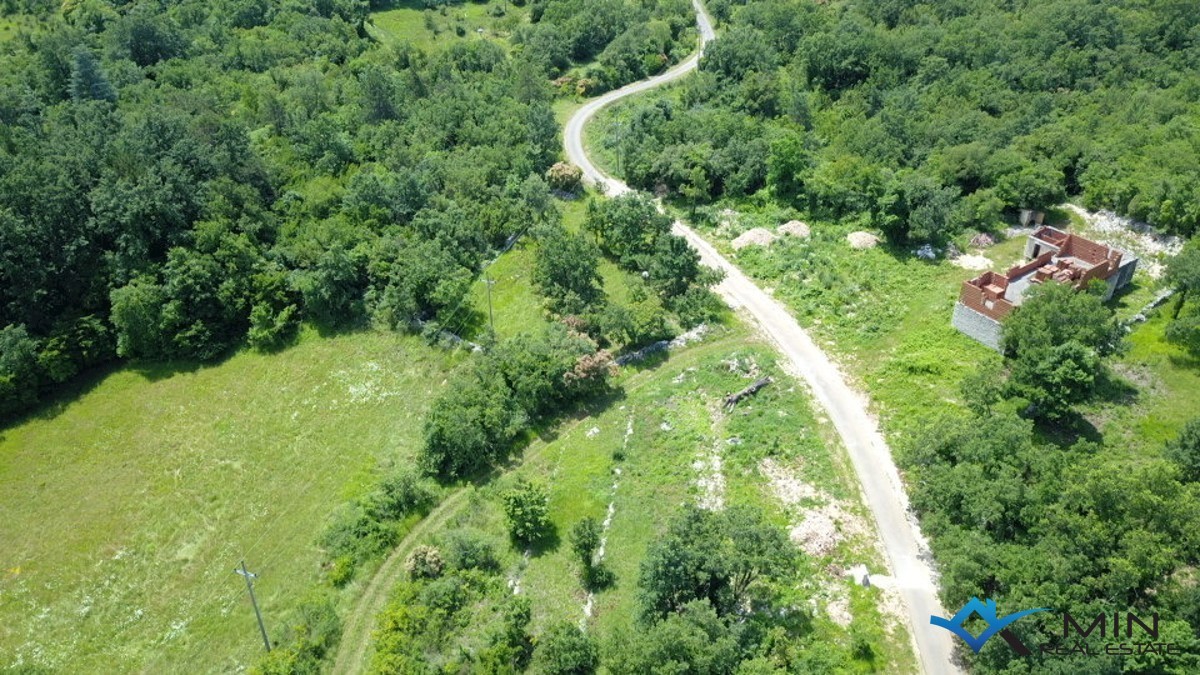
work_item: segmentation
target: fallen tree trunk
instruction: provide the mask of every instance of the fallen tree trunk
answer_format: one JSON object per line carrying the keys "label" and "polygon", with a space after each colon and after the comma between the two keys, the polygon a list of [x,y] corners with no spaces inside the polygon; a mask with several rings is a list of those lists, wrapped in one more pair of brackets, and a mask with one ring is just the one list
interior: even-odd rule
{"label": "fallen tree trunk", "polygon": [[769,377],[765,377],[756,381],[749,386],[739,392],[726,396],[724,400],[724,407],[726,412],[730,412],[741,401],[755,394],[774,381]]}

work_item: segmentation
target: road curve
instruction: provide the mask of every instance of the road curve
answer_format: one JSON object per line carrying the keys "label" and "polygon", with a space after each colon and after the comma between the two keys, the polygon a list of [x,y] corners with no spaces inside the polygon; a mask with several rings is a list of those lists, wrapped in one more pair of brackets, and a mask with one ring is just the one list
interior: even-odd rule
{"label": "road curve", "polygon": [[[934,675],[963,672],[954,660],[950,633],[930,627],[930,616],[947,616],[940,604],[931,558],[914,516],[910,513],[907,496],[889,449],[868,409],[868,402],[848,385],[838,368],[813,341],[782,304],[772,298],[683,222],[676,221],[673,230],[699,252],[703,264],[726,272],[724,281],[715,288],[728,304],[752,318],[786,358],[791,370],[806,381],[818,402],[824,408],[846,447],[869,509],[874,517],[895,584],[905,605],[910,633],[923,671]],[[569,120],[564,130],[564,144],[568,159],[582,169],[585,179],[601,187],[610,196],[631,190],[624,182],[603,173],[589,160],[583,146],[583,130],[587,122],[605,105],[678,79],[697,68],[700,52],[660,76],[629,85],[585,103]],[[701,37],[701,50],[714,37],[711,22],[699,0],[694,0]]]}

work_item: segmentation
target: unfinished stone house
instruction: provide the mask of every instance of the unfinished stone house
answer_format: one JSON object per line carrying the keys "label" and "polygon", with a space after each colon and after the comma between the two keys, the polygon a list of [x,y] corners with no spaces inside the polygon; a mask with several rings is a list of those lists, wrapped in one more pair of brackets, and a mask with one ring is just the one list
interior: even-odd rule
{"label": "unfinished stone house", "polygon": [[954,307],[952,325],[968,336],[996,350],[1000,350],[1001,322],[1015,307],[1020,305],[1026,292],[1032,285],[1049,282],[1070,284],[1079,290],[1097,279],[1106,283],[1105,301],[1132,280],[1138,259],[1128,253],[1049,226],[1042,226],[1029,236],[1025,250],[1026,263],[1010,268],[1006,273],[988,272],[963,283],[958,301]]}

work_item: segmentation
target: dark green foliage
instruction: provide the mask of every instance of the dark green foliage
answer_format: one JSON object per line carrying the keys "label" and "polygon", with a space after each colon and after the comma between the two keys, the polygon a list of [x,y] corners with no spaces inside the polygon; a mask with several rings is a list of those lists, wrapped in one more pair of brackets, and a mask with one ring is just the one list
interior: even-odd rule
{"label": "dark green foliage", "polygon": [[557,323],[540,335],[523,334],[497,345],[494,350],[457,374],[446,391],[436,400],[425,422],[425,442],[421,453],[424,469],[447,478],[462,477],[486,468],[507,456],[514,442],[531,421],[538,421],[556,414],[572,403],[605,391],[612,367],[611,357],[587,337],[572,332]]}
{"label": "dark green foliage", "polygon": [[337,585],[348,581],[354,567],[360,563],[382,554],[394,545],[397,539],[397,533],[394,526],[380,520],[363,505],[355,501],[341,508],[334,516],[322,537],[320,544],[326,551],[331,560],[344,559],[342,572],[347,576],[331,580]]}
{"label": "dark green foliage", "polygon": [[756,581],[767,581],[784,572],[796,562],[796,550],[782,530],[762,520],[762,514],[747,507],[735,507],[716,513],[689,506],[671,522],[668,532],[651,546],[642,564],[639,582],[644,615],[651,620],[664,617],[697,600],[706,601],[721,616],[731,614],[745,599]]}
{"label": "dark green foliage", "polygon": [[571,528],[570,539],[572,549],[585,568],[590,568],[593,563],[595,554],[600,545],[601,535],[601,527],[595,518],[585,517],[579,521]]}
{"label": "dark green foliage", "polygon": [[558,622],[551,625],[540,638],[534,655],[533,664],[535,671],[549,675],[589,675],[595,672],[599,662],[598,648],[590,637],[573,624],[568,622]]}
{"label": "dark green foliage", "polygon": [[0,415],[6,415],[26,407],[37,399],[39,383],[37,356],[38,343],[30,337],[23,326],[6,326],[0,330]]}
{"label": "dark green foliage", "polygon": [[586,313],[603,301],[603,291],[598,270],[599,252],[595,245],[583,236],[570,233],[559,227],[552,227],[538,234],[538,246],[533,273],[533,279],[540,293],[546,297],[551,311],[560,315],[577,315]]}
{"label": "dark green foliage", "polygon": [[457,375],[446,390],[434,403],[425,421],[425,440],[422,453],[422,462],[427,471],[448,477],[469,475],[506,456],[514,439],[525,427],[527,419],[500,373],[494,368],[480,367],[470,369]]}
{"label": "dark green foliage", "polygon": [[695,600],[686,604],[677,612],[645,629],[628,634],[620,634],[622,642],[611,644],[605,652],[605,664],[613,674],[631,675],[662,670],[712,675],[744,671],[737,668],[743,657],[742,646],[739,641],[746,628],[731,617],[720,617],[707,601]]}
{"label": "dark green foliage", "polygon": [[523,544],[529,544],[544,537],[551,525],[549,518],[549,498],[544,485],[520,479],[516,484],[502,494],[502,503],[504,512],[509,524],[509,533],[514,540]]}
{"label": "dark green foliage", "polygon": [[641,195],[627,194],[612,200],[590,203],[585,226],[598,240],[603,251],[614,258],[621,266],[631,271],[641,272],[662,298],[668,299],[680,296],[697,286],[701,279],[698,254],[681,238],[671,234],[671,219],[657,210],[651,201]]}
{"label": "dark green foliage", "polygon": [[1168,262],[1167,275],[1168,282],[1173,284],[1178,295],[1172,305],[1172,322],[1166,327],[1166,336],[1169,341],[1183,347],[1193,354],[1200,356],[1200,305],[1194,301],[1194,297],[1200,293],[1200,237],[1194,237],[1184,247],[1182,251]]}
{"label": "dark green foliage", "polygon": [[461,570],[468,570],[495,571],[499,569],[499,562],[495,549],[495,544],[480,531],[472,529],[458,529],[447,532],[443,539],[446,560],[452,569]]}
{"label": "dark green foliage", "polygon": [[[357,0],[320,2],[310,8],[255,0],[209,3],[137,3],[116,11],[102,3],[67,3],[61,19],[36,19],[29,40],[11,41],[0,59],[0,305],[0,326],[22,326],[42,348],[39,390],[114,357],[212,360],[245,343],[267,351],[288,345],[305,319],[329,328],[360,326],[367,321],[417,331],[430,319],[463,323],[463,313],[450,317],[485,259],[517,232],[555,217],[542,176],[557,157],[560,143],[546,83],[492,41],[465,41],[427,57],[408,47],[375,46],[361,30],[368,4]],[[589,11],[582,3],[563,18]],[[22,395],[18,410],[36,399]]]}
{"label": "dark green foliage", "polygon": [[1167,454],[1180,468],[1183,479],[1189,482],[1200,482],[1200,418],[1196,418],[1186,424],[1177,438],[1170,442],[1167,447]]}
{"label": "dark green foliage", "polygon": [[79,47],[74,51],[70,79],[70,92],[72,99],[78,102],[88,100],[116,101],[116,92],[102,71],[98,62],[92,53],[87,48]]}
{"label": "dark green foliage", "polygon": [[[773,196],[817,218],[864,218],[899,242],[942,242],[970,229],[995,229],[1022,208],[1045,209],[1070,197],[1093,209],[1106,208],[1187,236],[1200,224],[1200,135],[1178,123],[1197,114],[1194,68],[1199,54],[1196,41],[1181,37],[1196,26],[1195,17],[1180,18],[1178,4],[1060,0],[1030,9],[1019,3],[812,3],[795,0],[763,0],[750,3],[716,1],[709,10],[728,22],[701,62],[701,76],[674,91],[625,105],[604,133],[603,143],[616,151],[617,165],[630,183],[647,190],[660,185],[687,197],[674,157],[701,157],[713,197],[754,193],[773,164]],[[808,141],[801,146],[790,140],[764,153],[762,143],[803,130]]]}
{"label": "dark green foliage", "polygon": [[1035,405],[1037,415],[1051,419],[1061,419],[1069,413],[1073,405],[1087,400],[1092,396],[1102,365],[1095,351],[1091,348],[1073,340],[1055,346],[1026,352],[1015,361],[1011,380],[1017,391]]}

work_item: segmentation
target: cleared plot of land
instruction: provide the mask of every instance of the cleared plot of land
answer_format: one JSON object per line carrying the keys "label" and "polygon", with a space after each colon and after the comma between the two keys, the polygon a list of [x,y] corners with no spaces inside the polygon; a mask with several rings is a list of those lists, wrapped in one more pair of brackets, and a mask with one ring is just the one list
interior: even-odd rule
{"label": "cleared plot of land", "polygon": [[[480,528],[496,541],[506,542],[504,518],[499,511],[499,494],[520,475],[539,481],[549,488],[551,518],[558,536],[524,555],[520,550],[505,547],[504,564],[508,583],[532,600],[534,634],[558,619],[583,624],[602,641],[633,625],[637,614],[638,570],[647,548],[663,534],[667,523],[684,503],[710,503],[714,489],[719,491],[721,505],[754,504],[763,507],[771,519],[790,530],[819,515],[827,504],[845,505],[847,522],[835,528],[832,546],[824,553],[807,556],[789,583],[787,600],[815,615],[809,639],[849,652],[849,629],[870,645],[854,663],[856,668],[907,672],[915,670],[907,635],[896,618],[883,612],[890,598],[886,590],[855,588],[839,571],[861,562],[877,573],[882,566],[853,478],[828,424],[813,415],[802,386],[776,368],[774,352],[740,325],[718,328],[705,339],[638,366],[625,367],[618,381],[622,394],[580,411],[533,441],[514,470],[478,490],[475,506],[447,526]],[[587,515],[608,522],[603,564],[615,573],[615,584],[595,594],[590,617],[584,613],[588,598],[580,583],[580,566],[569,546],[568,532]],[[787,505],[762,466],[767,457],[796,482],[813,486],[813,494]],[[742,387],[760,374],[772,374],[777,381],[728,415],[719,409],[723,396]],[[709,460],[719,456],[719,470]]]}
{"label": "cleared plot of land", "polygon": [[394,0],[387,8],[371,13],[371,21],[375,29],[375,37],[386,43],[406,42],[423,49],[437,49],[451,45],[461,38],[490,39],[507,47],[509,37],[514,29],[526,20],[528,10],[503,0],[482,3],[468,2],[456,5],[446,5],[437,9],[427,9],[421,0]]}
{"label": "cleared plot of land", "polygon": [[[884,246],[866,250],[853,250],[844,239],[851,226],[814,222],[810,239],[784,237],[767,246],[732,251],[730,241],[752,227],[774,228],[792,215],[784,209],[713,210],[704,233],[712,242],[788,305],[808,328],[837,355],[871,395],[886,429],[902,434],[920,424],[930,410],[961,404],[960,382],[981,364],[1000,357],[949,326],[949,318],[962,281],[979,273],[944,261],[924,262],[907,251],[893,251]],[[1114,371],[1132,387],[1118,383],[1099,400],[1082,407],[1086,419],[1115,446],[1139,456],[1159,456],[1164,441],[1175,436],[1200,404],[1200,364],[1181,349],[1167,344],[1163,336],[1168,306],[1144,324],[1135,324],[1129,337],[1130,352],[1114,360]],[[1159,285],[1140,270],[1129,289],[1113,301],[1118,317],[1126,319],[1138,313],[1154,295]],[[1021,260],[1025,238],[1018,235],[980,252],[992,261],[991,269],[1003,269]],[[1050,214],[1063,226],[1086,227],[1075,213],[1056,211]]]}
{"label": "cleared plot of land", "polygon": [[256,660],[262,648],[242,580],[231,571],[241,558],[260,576],[257,587],[268,629],[281,629],[277,622],[318,579],[321,556],[314,545],[332,509],[370,484],[380,463],[408,461],[417,446],[422,418],[432,392],[454,358],[428,348],[420,340],[375,332],[326,338],[308,334],[297,346],[274,355],[239,353],[218,365],[197,369],[162,367],[127,368],[98,377],[74,397],[0,433],[0,542],[0,668],[26,664],[72,672],[133,671],[162,672],[183,667],[194,672],[238,669]]}

